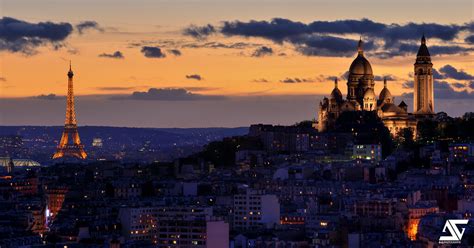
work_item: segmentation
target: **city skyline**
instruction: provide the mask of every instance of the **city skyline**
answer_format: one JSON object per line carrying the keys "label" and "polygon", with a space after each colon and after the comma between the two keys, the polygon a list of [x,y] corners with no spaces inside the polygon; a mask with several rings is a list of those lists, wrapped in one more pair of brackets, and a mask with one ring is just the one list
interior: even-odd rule
{"label": "city skyline", "polygon": [[[373,65],[376,78],[375,91],[379,92],[383,87],[382,78],[386,76],[392,94],[400,100],[406,101],[412,98],[412,66],[420,37],[424,33],[432,49],[433,62],[437,75],[435,86],[436,109],[457,117],[468,111],[473,102],[474,72],[472,65],[472,22],[467,2],[454,5],[435,2],[426,7],[430,10],[416,15],[413,6],[387,4],[405,14],[399,16],[385,12],[383,16],[377,11],[385,7],[372,1],[357,1],[357,7],[368,11],[349,12],[342,7],[344,3],[336,1],[323,7],[319,3],[298,2],[286,13],[282,2],[257,2],[255,7],[268,6],[272,11],[259,12],[255,10],[230,12],[228,8],[251,9],[246,5],[230,1],[222,4],[207,2],[166,2],[152,3],[147,1],[132,7],[124,1],[112,6],[109,1],[98,2],[92,11],[72,0],[66,4],[56,3],[54,13],[46,14],[53,3],[39,4],[27,1],[5,1],[2,24],[17,23],[20,27],[18,32],[5,32],[2,37],[1,90],[0,104],[5,107],[2,116],[4,125],[58,125],[59,101],[65,99],[66,80],[64,75],[69,59],[73,60],[76,76],[75,92],[78,97],[78,112],[81,117],[79,125],[99,125],[153,127],[168,127],[243,126],[253,123],[289,124],[299,120],[316,118],[317,103],[332,90],[334,77],[339,77],[341,90],[346,91],[344,75],[350,62],[354,58],[359,35],[367,44],[367,56]],[[24,38],[35,34],[21,31],[21,24],[33,28],[40,28],[49,20],[64,34],[60,37],[48,36],[47,27],[37,43],[20,44],[18,36]],[[115,105],[131,114],[128,118],[121,118],[120,113],[113,114]],[[34,13],[23,8],[27,4],[45,10],[44,14]],[[439,17],[438,13],[447,9],[456,11],[457,15]],[[177,113],[190,118],[205,116],[206,121],[189,122]],[[189,15],[185,17],[170,17],[170,13],[178,10]],[[37,118],[33,113],[41,113],[54,118]],[[166,14],[153,16],[149,9],[153,9]],[[231,120],[222,120],[222,112],[227,114]],[[156,117],[147,115],[152,110]]]}
{"label": "city skyline", "polygon": [[474,236],[474,0],[381,1],[377,0],[35,0],[0,0],[0,248],[32,247],[177,248],[259,248],[282,247],[305,248],[417,247],[474,246]]}

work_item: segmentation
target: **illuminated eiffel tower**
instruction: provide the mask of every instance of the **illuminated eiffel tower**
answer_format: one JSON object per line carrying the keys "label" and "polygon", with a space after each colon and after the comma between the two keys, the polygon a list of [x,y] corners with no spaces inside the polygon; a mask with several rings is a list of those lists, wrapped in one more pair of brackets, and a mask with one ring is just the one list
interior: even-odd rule
{"label": "illuminated eiffel tower", "polygon": [[[57,147],[57,149],[52,158],[55,159],[65,157],[75,157],[81,159],[86,159],[87,155],[84,149],[84,147],[81,143],[77,127],[77,123],[76,119],[74,103],[73,82],[73,77],[74,75],[71,68],[71,62],[68,74],[68,86],[67,103],[65,125],[60,142]],[[71,145],[69,142],[70,137],[72,139]]]}

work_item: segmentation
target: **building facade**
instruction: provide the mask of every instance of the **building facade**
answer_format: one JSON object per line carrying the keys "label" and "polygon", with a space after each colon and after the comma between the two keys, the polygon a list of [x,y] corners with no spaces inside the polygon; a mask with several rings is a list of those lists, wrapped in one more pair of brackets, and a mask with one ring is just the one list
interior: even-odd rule
{"label": "building facade", "polygon": [[247,189],[245,194],[240,194],[234,195],[234,215],[233,228],[240,230],[247,230],[265,228],[272,228],[280,223],[280,204],[277,195],[266,194],[259,190]]}
{"label": "building facade", "polygon": [[142,207],[124,208],[120,209],[119,217],[122,224],[122,233],[127,240],[142,241],[148,242],[158,247],[198,247],[203,248],[210,247],[227,247],[229,242],[229,224],[218,218],[213,216],[213,210],[209,207],[205,208],[201,207],[182,206],[168,207]]}
{"label": "building facade", "polygon": [[354,145],[353,146],[353,156],[352,154],[353,159],[365,160],[370,161],[379,162],[382,158],[382,146],[379,144],[356,144]]}

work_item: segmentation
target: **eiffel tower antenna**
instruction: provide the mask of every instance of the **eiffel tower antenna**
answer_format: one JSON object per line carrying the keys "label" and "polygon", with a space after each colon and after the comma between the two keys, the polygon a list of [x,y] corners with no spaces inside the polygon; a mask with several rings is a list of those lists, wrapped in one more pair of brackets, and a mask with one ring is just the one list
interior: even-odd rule
{"label": "eiffel tower antenna", "polygon": [[[73,78],[74,74],[72,70],[71,62],[70,60],[69,70],[67,74],[68,78],[68,87],[67,98],[66,115],[65,124],[61,139],[57,147],[57,149],[52,158],[55,159],[65,157],[75,157],[81,159],[86,159],[87,155],[84,149],[84,147],[81,143],[77,127],[77,123],[76,118],[74,102],[73,83]],[[71,138],[71,143],[69,142]]]}

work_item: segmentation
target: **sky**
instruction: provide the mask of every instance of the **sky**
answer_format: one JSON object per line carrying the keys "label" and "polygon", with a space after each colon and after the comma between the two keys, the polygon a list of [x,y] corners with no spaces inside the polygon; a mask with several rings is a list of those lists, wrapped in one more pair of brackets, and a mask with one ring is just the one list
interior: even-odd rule
{"label": "sky", "polygon": [[0,4],[0,92],[0,125],[61,125],[64,121],[67,72],[70,60],[75,74],[74,81],[78,125],[96,125],[154,127],[229,127],[244,126],[254,123],[287,124],[316,118],[318,102],[332,91],[334,78],[338,78],[341,91],[346,94],[346,73],[357,52],[357,42],[361,37],[364,42],[364,53],[370,62],[376,78],[375,92],[379,93],[383,86],[382,77],[388,78],[388,86],[397,101],[405,100],[412,110],[413,65],[421,36],[425,34],[432,58],[435,76],[435,109],[456,117],[473,110],[474,96],[474,43],[473,4],[472,0],[436,1],[377,1],[373,0],[347,1],[310,1],[288,0],[244,1],[222,0],[218,1],[84,0],[3,0]]}

